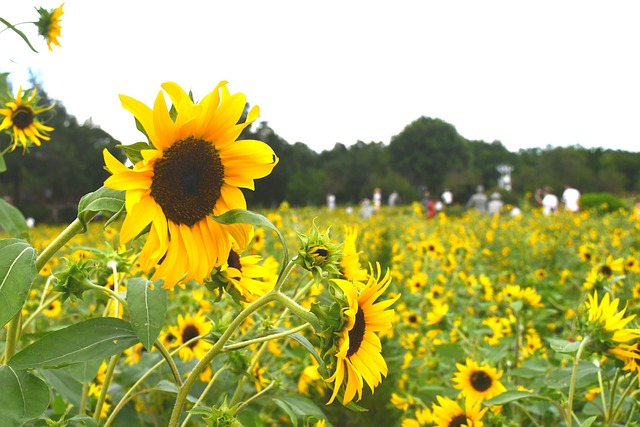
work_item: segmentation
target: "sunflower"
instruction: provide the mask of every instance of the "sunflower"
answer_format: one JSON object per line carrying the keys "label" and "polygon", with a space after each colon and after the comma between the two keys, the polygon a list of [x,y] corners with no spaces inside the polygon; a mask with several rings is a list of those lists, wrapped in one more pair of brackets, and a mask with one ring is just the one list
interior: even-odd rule
{"label": "sunflower", "polygon": [[385,361],[381,353],[382,345],[376,332],[385,332],[391,329],[394,310],[388,308],[397,301],[399,295],[394,298],[376,302],[390,284],[390,276],[389,271],[382,277],[380,264],[377,264],[377,272],[375,276],[372,267],[368,282],[364,284],[357,284],[341,279],[332,280],[346,296],[349,306],[343,309],[346,321],[339,332],[340,336],[335,357],[335,372],[326,380],[334,383],[334,389],[328,404],[332,403],[344,383],[345,389],[343,404],[348,404],[358,392],[358,401],[362,396],[362,391],[365,381],[373,393],[375,387],[381,383],[382,377],[387,375],[388,369]]}
{"label": "sunflower", "polygon": [[14,141],[10,151],[14,151],[19,141],[23,147],[23,153],[31,142],[37,146],[41,145],[40,139],[47,141],[51,138],[46,134],[55,128],[42,124],[36,116],[54,107],[54,104],[46,107],[38,107],[36,96],[37,90],[35,87],[31,90],[24,93],[25,97],[23,100],[23,91],[21,86],[15,98],[5,103],[6,108],[0,108],[0,115],[5,116],[0,125],[0,131],[12,128]]}
{"label": "sunflower", "polygon": [[58,39],[61,33],[61,18],[64,13],[62,9],[64,4],[63,2],[60,6],[52,10],[48,10],[43,8],[38,8],[37,10],[40,16],[39,20],[36,24],[38,28],[38,33],[45,38],[49,50],[52,51],[52,44],[61,47]]}
{"label": "sunflower", "polygon": [[272,288],[273,281],[265,281],[261,279],[272,276],[271,270],[259,264],[262,256],[256,255],[250,255],[242,256],[232,248],[228,255],[227,263],[223,266],[221,271],[225,272],[226,283],[232,285],[232,289],[227,286],[227,290],[237,295],[238,299],[247,302],[254,302],[259,296],[263,295]]}
{"label": "sunflower", "polygon": [[[172,335],[176,337],[175,346],[181,346],[194,338],[208,334],[212,327],[211,322],[207,319],[203,313],[199,311],[193,317],[188,313],[183,317],[180,313],[178,317],[177,327],[173,327]],[[201,359],[213,345],[203,339],[200,339],[185,346],[179,350],[179,355],[183,362],[189,361],[195,358]]]}
{"label": "sunflower", "polygon": [[104,154],[105,163],[112,176],[105,181],[105,187],[126,191],[125,202],[127,213],[120,232],[120,243],[127,243],[150,226],[149,235],[140,254],[140,264],[145,272],[157,267],[152,279],[165,278],[164,288],[171,288],[181,281],[195,280],[202,283],[214,267],[219,266],[227,260],[231,248],[230,235],[245,248],[250,226],[243,224],[224,225],[210,218],[236,208],[246,209],[246,201],[239,187],[254,189],[254,180],[268,175],[279,161],[272,149],[264,143],[256,140],[236,140],[242,131],[258,117],[259,109],[255,106],[248,112],[246,120],[239,124],[246,104],[246,97],[240,93],[231,95],[224,80],[199,103],[194,103],[181,87],[171,81],[161,85],[172,100],[176,113],[170,114],[162,91],[157,95],[153,110],[140,102],[124,95],[120,96],[124,108],[130,111],[141,125],[153,146],[141,151],[142,160],[135,163],[132,170],[126,167],[105,149]]}
{"label": "sunflower", "polygon": [[473,401],[478,400],[483,401],[491,398],[506,391],[506,389],[499,380],[502,376],[502,371],[499,371],[486,365],[481,366],[473,360],[467,358],[465,365],[459,364],[455,364],[459,371],[454,374],[454,388],[461,390],[461,394],[467,400]]}
{"label": "sunflower", "polygon": [[628,323],[635,318],[635,315],[624,317],[626,307],[618,312],[618,307],[620,300],[617,298],[611,301],[610,294],[606,293],[599,302],[597,290],[593,295],[588,295],[588,300],[585,304],[588,311],[588,320],[590,332],[603,341],[610,340],[618,343],[622,342],[626,342],[640,337],[640,330],[624,328]]}
{"label": "sunflower", "polygon": [[446,397],[436,396],[438,404],[433,404],[432,410],[433,421],[437,427],[482,427],[484,423],[480,420],[488,408],[481,409],[481,401],[476,401],[466,400],[464,409],[455,401]]}
{"label": "sunflower", "polygon": [[42,313],[46,316],[50,318],[56,318],[60,315],[61,311],[61,302],[58,300],[53,300],[49,305],[49,306],[44,309],[43,309]]}
{"label": "sunflower", "polygon": [[360,282],[367,280],[367,271],[361,267],[359,256],[360,252],[357,251],[356,242],[358,234],[358,230],[357,226],[350,227],[345,225],[345,230],[342,253],[342,256],[339,261],[340,265],[339,269],[345,278],[348,280]]}
{"label": "sunflower", "polygon": [[[635,343],[630,345],[622,343],[615,348],[611,349],[610,352],[625,363],[623,370],[627,370],[632,372],[636,372],[640,373],[640,341],[636,341]],[[639,383],[640,381],[640,377],[638,377]]]}

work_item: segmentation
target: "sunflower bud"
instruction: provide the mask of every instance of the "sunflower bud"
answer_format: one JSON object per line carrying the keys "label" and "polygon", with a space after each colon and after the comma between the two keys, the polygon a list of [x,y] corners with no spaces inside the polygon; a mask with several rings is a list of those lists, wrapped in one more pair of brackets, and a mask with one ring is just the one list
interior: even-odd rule
{"label": "sunflower bud", "polygon": [[319,283],[324,272],[335,276],[339,275],[339,262],[342,255],[342,244],[331,242],[328,235],[329,231],[325,234],[320,233],[319,229],[314,225],[308,236],[298,233],[301,245],[298,251],[298,256],[295,261],[296,263],[312,273],[315,280]]}

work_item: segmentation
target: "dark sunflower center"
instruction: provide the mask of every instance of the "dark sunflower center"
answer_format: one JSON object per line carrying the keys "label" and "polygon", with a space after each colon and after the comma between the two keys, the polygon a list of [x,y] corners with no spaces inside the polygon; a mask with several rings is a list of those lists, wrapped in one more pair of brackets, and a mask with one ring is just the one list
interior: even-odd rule
{"label": "dark sunflower center", "polygon": [[470,382],[473,388],[477,391],[483,392],[490,388],[493,381],[490,375],[488,375],[485,371],[479,370],[477,371],[473,371],[470,376]]}
{"label": "dark sunflower center", "polygon": [[417,319],[418,320],[416,315],[413,314],[408,317],[409,323],[413,324],[417,323]]}
{"label": "dark sunflower center", "polygon": [[457,427],[466,426],[467,424],[467,419],[465,415],[466,414],[460,414],[451,419],[451,420],[447,426],[448,427]]}
{"label": "dark sunflower center", "polygon": [[154,166],[154,174],[151,186],[151,195],[160,206],[168,219],[177,224],[184,224],[191,227],[212,213],[215,205],[220,197],[224,176],[224,167],[220,158],[214,147],[209,142],[199,139],[190,138],[176,143],[164,151],[161,159],[157,160]]}
{"label": "dark sunflower center", "polygon": [[[194,325],[188,325],[183,328],[181,339],[182,338],[183,343],[187,342],[192,339],[198,336],[199,336],[199,329]],[[194,342],[188,345],[188,347],[193,348],[196,344],[197,346],[197,341]]]}
{"label": "dark sunflower center", "polygon": [[607,265],[605,265],[601,267],[601,273],[606,276],[610,276],[612,273],[612,269]]}
{"label": "dark sunflower center", "polygon": [[12,116],[12,120],[15,126],[19,129],[23,130],[29,127],[33,123],[33,119],[34,115],[32,110],[26,106],[19,106],[14,112]]}
{"label": "dark sunflower center", "polygon": [[[242,267],[239,255],[233,250],[230,250],[228,258],[227,263],[229,267],[234,268],[241,272],[242,272]],[[239,276],[238,279],[240,279]]]}
{"label": "dark sunflower center", "polygon": [[348,332],[349,338],[349,348],[347,352],[347,358],[357,352],[361,345],[364,338],[365,330],[365,322],[364,311],[359,307],[355,317],[355,322],[353,328]]}

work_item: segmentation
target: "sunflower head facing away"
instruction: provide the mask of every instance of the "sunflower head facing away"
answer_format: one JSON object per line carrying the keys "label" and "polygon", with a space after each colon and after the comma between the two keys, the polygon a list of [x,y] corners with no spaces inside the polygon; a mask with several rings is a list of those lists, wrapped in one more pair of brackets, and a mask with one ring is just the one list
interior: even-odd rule
{"label": "sunflower head facing away", "polygon": [[40,140],[51,140],[47,133],[54,130],[54,128],[43,124],[37,116],[42,113],[53,108],[54,104],[44,107],[38,107],[37,88],[30,89],[23,93],[22,87],[20,87],[16,96],[5,103],[4,108],[0,108],[0,116],[5,116],[0,124],[0,131],[9,130],[13,133],[13,144],[10,151],[14,151],[20,141],[24,152],[30,144],[41,146]]}
{"label": "sunflower head facing away", "polygon": [[598,292],[596,290],[593,295],[589,295],[586,303],[587,313],[587,332],[595,339],[602,342],[611,341],[615,343],[626,342],[640,337],[640,330],[636,329],[626,328],[627,324],[635,318],[635,314],[624,317],[626,311],[626,307],[618,311],[620,300],[617,298],[611,300],[610,294],[607,291],[599,302]]}
{"label": "sunflower head facing away", "polygon": [[482,401],[490,399],[506,391],[506,389],[499,380],[503,373],[486,365],[481,366],[477,363],[470,359],[466,359],[466,365],[456,364],[458,371],[454,375],[454,388],[461,390],[461,394],[468,400],[473,401],[478,400]]}
{"label": "sunflower head facing away", "polygon": [[343,294],[346,303],[342,310],[343,321],[341,327],[333,333],[337,340],[329,346],[333,349],[333,362],[328,365],[334,373],[326,380],[334,383],[334,389],[328,404],[332,403],[344,385],[344,396],[341,401],[345,405],[352,401],[357,393],[359,401],[362,396],[362,392],[365,382],[372,392],[382,381],[382,377],[387,375],[388,369],[385,361],[381,353],[382,347],[380,339],[375,332],[385,332],[391,329],[394,315],[394,309],[387,309],[398,300],[399,295],[393,298],[375,302],[388,287],[391,279],[389,272],[382,276],[380,267],[379,264],[375,273],[372,267],[367,284],[357,284],[341,279],[333,279],[333,282]]}
{"label": "sunflower head facing away", "polygon": [[130,97],[121,95],[122,105],[133,114],[143,129],[151,145],[140,150],[139,157],[131,170],[105,150],[104,157],[107,168],[112,175],[105,182],[105,187],[126,191],[125,204],[127,212],[120,233],[120,243],[129,242],[150,226],[148,238],[141,251],[139,262],[144,271],[154,270],[153,279],[163,278],[167,289],[182,281],[195,280],[201,284],[214,268],[227,262],[233,240],[243,247],[248,243],[251,227],[246,224],[227,225],[216,222],[211,216],[218,216],[232,209],[246,209],[246,202],[240,188],[254,189],[254,180],[268,175],[279,160],[268,144],[255,140],[237,140],[241,132],[259,116],[259,109],[254,106],[248,113],[245,120],[241,122],[247,99],[242,93],[230,94],[224,81],[196,104],[185,91],[175,83],[167,82],[161,86],[171,99],[175,110],[170,112],[162,92],[158,94],[153,109]]}
{"label": "sunflower head facing away", "polygon": [[64,3],[52,10],[48,10],[43,8],[38,8],[37,10],[40,16],[39,20],[36,24],[38,28],[38,33],[46,40],[49,50],[52,51],[52,45],[61,46],[58,40],[61,33],[61,18],[63,14],[63,10]]}

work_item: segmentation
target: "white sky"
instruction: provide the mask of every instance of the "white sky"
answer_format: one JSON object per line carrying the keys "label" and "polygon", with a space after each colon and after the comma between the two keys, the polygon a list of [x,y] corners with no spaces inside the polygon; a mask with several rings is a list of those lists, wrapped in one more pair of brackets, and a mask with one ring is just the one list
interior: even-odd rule
{"label": "white sky", "polygon": [[[511,152],[523,148],[577,145],[640,152],[640,3],[634,0],[620,1],[386,1],[326,0],[321,2],[264,0],[224,1],[108,1],[66,0],[60,48],[50,52],[29,26],[21,26],[40,53],[35,55],[12,31],[0,33],[0,71],[11,71],[14,86],[26,84],[29,66],[38,74],[50,96],[59,100],[82,122],[88,118],[125,144],[142,140],[130,113],[122,108],[117,95],[123,93],[151,105],[163,82],[172,80],[201,98],[221,80],[228,80],[231,92],[245,92],[250,104],[261,106],[261,118],[289,143],[303,142],[316,151],[331,149],[337,141],[349,146],[358,141],[387,143],[407,125],[422,115],[448,121],[467,139],[502,142]],[[57,7],[60,1],[3,1],[0,16],[14,23],[38,18],[33,6]]]}

